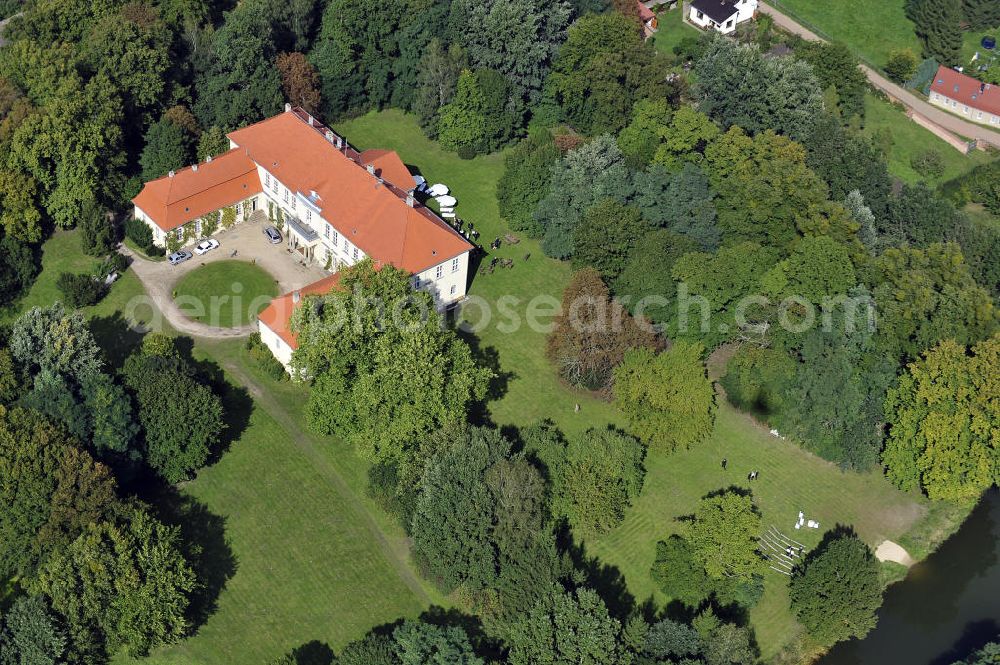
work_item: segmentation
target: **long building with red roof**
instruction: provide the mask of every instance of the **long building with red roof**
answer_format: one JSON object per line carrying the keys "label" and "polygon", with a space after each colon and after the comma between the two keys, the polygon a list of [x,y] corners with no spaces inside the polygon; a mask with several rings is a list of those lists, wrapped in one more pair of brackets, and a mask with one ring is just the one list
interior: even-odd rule
{"label": "long building with red roof", "polygon": [[[157,246],[180,246],[197,241],[226,208],[234,212],[239,223],[258,210],[283,218],[286,242],[307,260],[327,267],[331,273],[369,257],[379,265],[391,264],[414,275],[414,285],[431,293],[442,308],[457,302],[466,296],[471,243],[414,197],[415,180],[396,152],[385,150],[357,151],[341,137],[302,109],[286,106],[285,112],[228,134],[230,152],[147,183],[133,200],[135,217],[149,225]],[[296,343],[287,325],[292,306],[302,296],[298,293],[278,297],[258,318],[262,339],[287,367]],[[336,279],[325,279],[300,291],[311,293],[324,292],[335,286]]]}
{"label": "long building with red roof", "polygon": [[1000,126],[1000,86],[988,84],[947,67],[941,65],[931,84],[929,98],[932,103],[967,118],[971,121],[995,127]]}

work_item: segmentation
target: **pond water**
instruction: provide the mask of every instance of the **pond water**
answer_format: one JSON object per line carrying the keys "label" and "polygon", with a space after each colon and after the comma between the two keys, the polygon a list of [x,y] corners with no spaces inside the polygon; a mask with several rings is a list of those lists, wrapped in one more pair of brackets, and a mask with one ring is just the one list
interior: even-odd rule
{"label": "pond water", "polygon": [[911,569],[906,579],[888,588],[880,613],[878,625],[866,638],[837,645],[815,665],[949,665],[965,657],[1000,634],[1000,491],[990,491],[960,529],[931,556]]}

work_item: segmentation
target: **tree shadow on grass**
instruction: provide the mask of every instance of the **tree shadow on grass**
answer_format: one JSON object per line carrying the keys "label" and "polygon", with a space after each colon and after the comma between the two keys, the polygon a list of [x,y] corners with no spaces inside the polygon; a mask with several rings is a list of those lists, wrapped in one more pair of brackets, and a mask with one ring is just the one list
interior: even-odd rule
{"label": "tree shadow on grass", "polygon": [[233,443],[239,440],[248,426],[254,407],[254,402],[248,390],[242,386],[236,385],[228,381],[221,367],[212,360],[200,360],[193,357],[193,340],[188,337],[180,337],[175,340],[176,347],[181,355],[195,370],[197,380],[210,388],[220,399],[222,403],[225,428],[221,434],[218,444],[212,451],[206,466],[216,464],[229,449]]}
{"label": "tree shadow on grass", "polygon": [[188,614],[193,635],[216,610],[218,598],[228,582],[237,572],[238,560],[225,534],[226,518],[211,512],[207,506],[193,497],[179,492],[172,486],[162,485],[152,500],[158,518],[165,523],[179,528],[182,552],[196,575],[198,585],[192,594]]}
{"label": "tree shadow on grass", "polygon": [[111,369],[118,370],[122,367],[126,358],[141,344],[144,333],[136,329],[124,318],[120,312],[116,312],[108,316],[90,318],[89,327],[98,345],[102,350]]}
{"label": "tree shadow on grass", "polygon": [[564,519],[557,529],[557,543],[560,549],[567,553],[575,568],[583,577],[583,585],[596,591],[604,601],[611,615],[621,621],[625,621],[638,610],[648,612],[649,608],[640,608],[637,604],[636,599],[629,591],[623,574],[619,568],[602,562],[597,556],[587,556],[585,544],[575,542],[574,537]]}
{"label": "tree shadow on grass", "polygon": [[489,383],[486,396],[484,400],[470,406],[468,417],[470,423],[479,426],[487,426],[492,424],[487,407],[488,403],[500,399],[507,393],[510,381],[518,377],[516,373],[511,371],[506,371],[501,368],[499,351],[493,346],[482,346],[480,339],[473,333],[458,330],[457,334],[470,348],[473,358],[477,364],[490,370],[493,375]]}
{"label": "tree shadow on grass", "polygon": [[334,652],[327,643],[317,640],[313,640],[293,649],[290,653],[291,661],[295,665],[333,665],[335,656]]}

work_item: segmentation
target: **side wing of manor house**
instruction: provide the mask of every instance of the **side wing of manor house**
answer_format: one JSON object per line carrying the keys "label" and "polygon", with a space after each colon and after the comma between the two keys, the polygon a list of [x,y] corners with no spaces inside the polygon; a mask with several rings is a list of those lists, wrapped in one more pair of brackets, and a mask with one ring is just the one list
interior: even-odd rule
{"label": "side wing of manor house", "polygon": [[323,265],[333,274],[295,292],[278,297],[260,314],[258,323],[262,340],[287,368],[297,343],[288,321],[303,295],[324,294],[336,286],[338,270],[369,257],[378,265],[390,264],[412,274],[414,287],[430,292],[441,309],[453,305],[466,296],[471,245],[453,228],[414,198],[415,180],[396,152],[381,150],[356,151],[345,140],[303,110],[286,104],[285,112],[228,134],[230,152],[147,183],[134,201],[134,216],[149,225],[156,245],[189,244],[202,237],[202,227],[216,226],[228,207],[239,224],[259,210],[282,215],[287,244],[307,260]]}

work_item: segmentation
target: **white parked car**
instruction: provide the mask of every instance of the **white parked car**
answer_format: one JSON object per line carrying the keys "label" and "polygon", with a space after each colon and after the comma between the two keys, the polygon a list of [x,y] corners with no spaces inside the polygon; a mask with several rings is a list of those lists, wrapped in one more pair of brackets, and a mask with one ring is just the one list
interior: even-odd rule
{"label": "white parked car", "polygon": [[214,239],[206,239],[199,243],[194,249],[194,253],[199,256],[219,247],[220,243]]}

